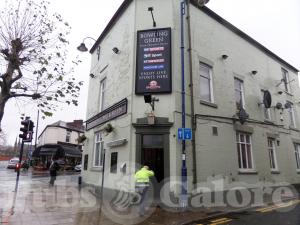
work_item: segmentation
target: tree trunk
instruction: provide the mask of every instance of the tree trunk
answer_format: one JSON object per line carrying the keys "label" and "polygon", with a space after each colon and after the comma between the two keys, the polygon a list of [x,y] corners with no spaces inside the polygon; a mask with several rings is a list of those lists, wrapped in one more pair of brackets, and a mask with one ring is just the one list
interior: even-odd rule
{"label": "tree trunk", "polygon": [[9,96],[4,97],[1,92],[0,97],[0,133],[2,130],[1,125],[4,114],[4,112],[5,106],[9,98],[7,97]]}

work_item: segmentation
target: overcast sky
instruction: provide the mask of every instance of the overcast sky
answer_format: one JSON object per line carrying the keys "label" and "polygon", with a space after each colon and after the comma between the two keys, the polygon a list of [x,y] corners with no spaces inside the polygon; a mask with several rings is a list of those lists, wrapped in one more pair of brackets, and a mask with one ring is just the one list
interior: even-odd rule
{"label": "overcast sky", "polygon": [[[300,0],[295,0],[210,0],[207,6],[221,16],[256,40],[285,60],[297,68],[300,69]],[[88,77],[90,66],[90,57],[89,53],[78,53],[76,49],[84,37],[90,36],[96,39],[100,34],[123,0],[60,0],[50,0],[53,9],[61,14],[66,21],[72,26],[72,32],[70,38],[70,46],[69,51],[72,57],[80,54],[83,62],[80,66],[76,68],[75,73],[77,78],[85,81],[79,101],[79,107],[72,107],[66,106],[62,107],[50,118],[44,120],[40,120],[39,133],[44,129],[47,124],[53,123],[59,120],[68,121],[75,119],[85,119],[88,82]],[[7,105],[2,125],[3,130],[8,134],[8,143],[13,144],[19,133],[20,123],[20,115],[24,113],[36,121],[37,111],[33,105],[25,106],[18,105],[15,100],[11,100]],[[92,47],[93,42],[87,42],[88,47]]]}

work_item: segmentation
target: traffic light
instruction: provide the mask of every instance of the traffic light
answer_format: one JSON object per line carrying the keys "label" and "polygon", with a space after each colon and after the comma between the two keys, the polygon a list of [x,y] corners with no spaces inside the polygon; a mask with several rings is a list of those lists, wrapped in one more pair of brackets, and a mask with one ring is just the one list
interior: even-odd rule
{"label": "traffic light", "polygon": [[21,130],[19,131],[24,132],[18,136],[24,140],[26,140],[27,135],[29,128],[29,120],[24,120],[22,121],[21,122],[21,126],[24,126],[19,129]]}
{"label": "traffic light", "polygon": [[28,118],[25,120],[21,121],[21,125],[24,126],[20,128],[20,131],[24,132],[18,136],[23,139],[23,142],[30,142],[32,140],[34,124],[33,121],[32,121]]}
{"label": "traffic light", "polygon": [[28,131],[33,133],[34,123],[32,120],[29,120],[29,126],[28,124],[29,128],[28,126]]}

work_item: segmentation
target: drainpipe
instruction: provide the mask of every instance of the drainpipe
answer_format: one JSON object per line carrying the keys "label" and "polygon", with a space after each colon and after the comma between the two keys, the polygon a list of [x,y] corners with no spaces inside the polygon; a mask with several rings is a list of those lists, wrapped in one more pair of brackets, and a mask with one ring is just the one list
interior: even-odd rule
{"label": "drainpipe", "polygon": [[194,188],[197,188],[197,167],[196,162],[197,164],[196,153],[196,142],[195,138],[196,128],[196,122],[194,108],[194,93],[193,74],[193,69],[192,52],[191,33],[191,29],[190,10],[190,0],[186,0],[187,12],[186,21],[187,19],[188,37],[188,46],[189,74],[190,81],[189,88],[190,86],[191,115],[191,119],[192,137],[192,141],[191,139],[192,146],[193,172],[193,182]]}
{"label": "drainpipe", "polygon": [[[182,108],[182,127],[184,130],[185,126],[185,121],[186,117],[185,112],[185,60],[184,53],[185,55],[184,48],[185,48],[184,43],[184,18],[186,6],[185,4],[185,0],[181,0],[180,5],[180,24],[181,30],[180,28],[181,44],[181,88]],[[181,174],[182,182],[181,193],[180,204],[183,209],[187,207],[188,200],[187,197],[187,177],[186,156],[186,143],[184,139],[182,141],[182,167]]]}

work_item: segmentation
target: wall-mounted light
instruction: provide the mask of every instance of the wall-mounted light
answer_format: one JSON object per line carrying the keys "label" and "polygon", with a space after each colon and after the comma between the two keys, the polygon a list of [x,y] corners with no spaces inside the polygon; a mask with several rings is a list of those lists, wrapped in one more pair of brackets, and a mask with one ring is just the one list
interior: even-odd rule
{"label": "wall-mounted light", "polygon": [[87,52],[88,50],[88,49],[85,44],[84,41],[87,39],[91,39],[96,42],[96,40],[94,38],[90,37],[85,37],[87,38],[84,38],[82,42],[77,48],[77,50],[81,51],[82,52]]}
{"label": "wall-mounted light", "polygon": [[223,61],[224,59],[225,61],[228,57],[228,55],[224,54],[222,56]]}
{"label": "wall-mounted light", "polygon": [[252,76],[253,75],[255,75],[259,72],[255,70],[251,71]]}
{"label": "wall-mounted light", "polygon": [[156,21],[155,21],[153,13],[154,9],[153,7],[148,7],[148,11],[151,13],[153,22],[153,27],[156,27]]}
{"label": "wall-mounted light", "polygon": [[153,95],[149,94],[144,94],[144,99],[145,103],[151,104],[149,105],[152,107],[152,111],[156,110],[155,109],[155,102],[157,102],[160,100],[157,98],[151,96]]}
{"label": "wall-mounted light", "polygon": [[95,75],[92,73],[91,73],[88,75],[92,78],[95,78]]}
{"label": "wall-mounted light", "polygon": [[283,91],[278,91],[277,94],[282,95],[283,93]]}
{"label": "wall-mounted light", "polygon": [[112,50],[115,54],[119,54],[120,50],[116,47],[115,46]]}

